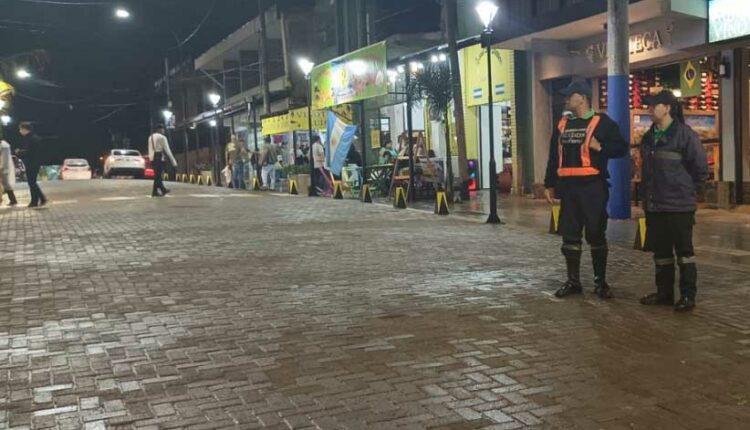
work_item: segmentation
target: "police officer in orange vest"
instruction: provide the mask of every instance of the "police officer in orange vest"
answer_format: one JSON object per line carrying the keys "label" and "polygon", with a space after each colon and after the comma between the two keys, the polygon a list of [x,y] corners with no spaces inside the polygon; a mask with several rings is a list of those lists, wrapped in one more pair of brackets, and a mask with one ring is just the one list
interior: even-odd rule
{"label": "police officer in orange vest", "polygon": [[608,219],[607,206],[609,190],[607,166],[609,158],[618,158],[627,154],[629,147],[615,122],[605,114],[594,112],[591,107],[592,89],[584,79],[574,79],[569,86],[561,91],[566,98],[568,112],[559,122],[552,136],[545,180],[545,198],[552,204],[554,195],[561,200],[560,231],[563,237],[562,253],[565,257],[567,266],[567,281],[554,293],[558,298],[582,293],[580,271],[583,231],[590,246],[594,273],[594,292],[601,298],[611,298],[612,294],[606,279],[606,271],[608,252],[606,233]]}

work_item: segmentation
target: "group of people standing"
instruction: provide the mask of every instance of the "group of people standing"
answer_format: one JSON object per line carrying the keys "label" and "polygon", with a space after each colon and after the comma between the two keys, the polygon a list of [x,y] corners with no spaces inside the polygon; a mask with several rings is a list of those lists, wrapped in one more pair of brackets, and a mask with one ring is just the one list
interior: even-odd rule
{"label": "group of people standing", "polygon": [[[38,176],[43,160],[43,145],[42,138],[34,132],[32,124],[23,121],[19,126],[20,141],[15,153],[24,162],[31,199],[28,207],[32,208],[44,206],[49,202],[38,184]],[[11,145],[3,139],[0,143],[0,187],[3,191],[0,195],[0,203],[4,194],[8,196],[10,206],[16,206],[18,202],[15,193],[16,170]]]}
{"label": "group of people standing", "polygon": [[[643,163],[641,184],[644,195],[648,247],[654,251],[656,292],[647,295],[640,300],[640,304],[673,306],[676,311],[688,311],[694,308],[697,289],[697,272],[692,241],[697,191],[708,177],[706,153],[697,134],[685,123],[681,104],[671,91],[664,90],[645,99],[653,124],[644,137],[640,147]],[[608,159],[626,156],[630,144],[624,140],[616,123],[605,114],[594,112],[591,106],[592,90],[585,80],[576,79],[561,92],[566,98],[568,111],[559,122],[552,136],[545,181],[546,197],[551,204],[555,196],[560,199],[560,231],[563,238],[562,253],[566,260],[567,280],[554,294],[559,297],[581,294],[583,290],[580,278],[583,232],[590,247],[594,276],[594,293],[604,300],[614,296],[606,278],[608,251],[606,236],[609,190],[607,169]],[[679,267],[680,279],[679,283],[680,299],[674,302],[675,262]]]}

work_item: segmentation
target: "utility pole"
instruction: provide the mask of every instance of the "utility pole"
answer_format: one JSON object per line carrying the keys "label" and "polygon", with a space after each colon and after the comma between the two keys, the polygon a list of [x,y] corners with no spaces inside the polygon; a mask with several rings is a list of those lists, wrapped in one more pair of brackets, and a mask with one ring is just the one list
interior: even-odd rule
{"label": "utility pole", "polygon": [[270,113],[270,92],[268,76],[268,60],[267,37],[267,29],[265,17],[265,10],[263,7],[263,0],[258,0],[258,6],[260,26],[261,33],[260,38],[260,80],[262,92],[264,112],[266,114]]}
{"label": "utility pole", "polygon": [[[608,114],[618,125],[622,134],[626,141],[630,142],[630,122],[628,82],[629,78],[629,37],[628,0],[608,0],[608,23],[607,27],[608,35]],[[625,157],[609,160],[609,168],[611,191],[608,206],[609,216],[614,219],[629,219],[631,215],[630,193],[631,169],[631,162],[629,152]]]}

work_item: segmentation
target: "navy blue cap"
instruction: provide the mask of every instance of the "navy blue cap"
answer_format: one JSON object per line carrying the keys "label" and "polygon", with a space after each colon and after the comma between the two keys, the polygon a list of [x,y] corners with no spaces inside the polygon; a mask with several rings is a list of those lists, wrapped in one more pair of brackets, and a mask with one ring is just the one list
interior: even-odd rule
{"label": "navy blue cap", "polygon": [[592,89],[585,79],[581,78],[574,78],[568,86],[560,91],[561,94],[568,97],[574,94],[579,94],[587,96],[590,101],[592,97]]}
{"label": "navy blue cap", "polygon": [[653,95],[649,95],[643,98],[643,103],[649,106],[654,106],[658,104],[671,105],[675,104],[678,100],[671,90],[663,90],[658,93]]}

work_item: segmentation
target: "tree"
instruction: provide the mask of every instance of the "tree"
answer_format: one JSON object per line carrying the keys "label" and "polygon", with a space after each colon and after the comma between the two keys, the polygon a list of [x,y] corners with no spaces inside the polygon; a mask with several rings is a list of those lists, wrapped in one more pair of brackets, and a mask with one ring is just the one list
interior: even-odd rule
{"label": "tree", "polygon": [[449,198],[453,193],[453,175],[451,162],[450,127],[450,109],[453,98],[453,86],[450,78],[451,72],[447,64],[443,62],[430,63],[423,69],[416,72],[414,76],[415,82],[413,86],[413,98],[418,104],[420,100],[426,103],[432,118],[440,119],[443,123],[444,127],[446,147],[446,159],[447,191]]}
{"label": "tree", "polygon": [[457,144],[459,168],[459,174],[461,181],[461,193],[462,199],[468,199],[468,171],[463,104],[462,88],[459,64],[458,50],[456,41],[457,25],[457,0],[442,0],[443,32],[445,40],[448,46],[450,66],[450,80],[452,87],[452,95],[455,114],[455,131]]}

